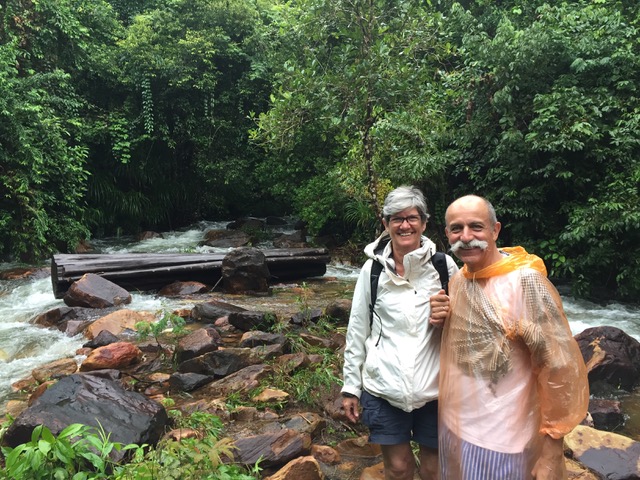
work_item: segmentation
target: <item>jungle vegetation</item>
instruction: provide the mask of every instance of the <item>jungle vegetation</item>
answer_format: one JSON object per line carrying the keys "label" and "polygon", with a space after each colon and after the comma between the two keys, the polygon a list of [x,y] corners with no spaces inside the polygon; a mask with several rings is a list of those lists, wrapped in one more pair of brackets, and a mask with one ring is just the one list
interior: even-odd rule
{"label": "jungle vegetation", "polygon": [[54,252],[73,250],[80,240],[143,231],[176,229],[202,219],[291,214],[307,221],[310,235],[330,234],[356,244],[370,240],[378,230],[380,205],[387,191],[401,184],[415,184],[426,192],[432,217],[428,233],[443,245],[443,216],[447,203],[461,194],[476,193],[491,199],[503,224],[502,244],[520,244],[543,257],[552,276],[570,281],[576,295],[591,296],[603,288],[618,299],[635,300],[640,293],[640,34],[640,3],[629,0],[526,1],[444,0],[5,0],[0,5],[0,258],[6,261],[39,262]]}

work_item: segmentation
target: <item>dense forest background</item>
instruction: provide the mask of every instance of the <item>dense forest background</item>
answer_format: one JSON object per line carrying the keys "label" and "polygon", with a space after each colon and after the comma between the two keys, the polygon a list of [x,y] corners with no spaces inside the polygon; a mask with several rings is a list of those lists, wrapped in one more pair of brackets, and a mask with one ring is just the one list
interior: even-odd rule
{"label": "dense forest background", "polygon": [[332,234],[355,245],[370,240],[377,231],[380,203],[389,190],[401,184],[415,184],[426,192],[432,217],[428,233],[443,245],[443,213],[449,201],[464,193],[477,193],[492,200],[503,224],[502,244],[521,244],[544,258],[552,276],[570,281],[576,294],[590,297],[605,288],[619,299],[636,300],[640,293],[640,36],[640,3],[635,0],[546,1],[346,0],[0,0],[0,259],[30,262],[44,259],[53,252],[73,250],[80,240],[142,231],[176,229],[202,219],[227,219],[242,215],[293,214],[307,221],[310,234]]}

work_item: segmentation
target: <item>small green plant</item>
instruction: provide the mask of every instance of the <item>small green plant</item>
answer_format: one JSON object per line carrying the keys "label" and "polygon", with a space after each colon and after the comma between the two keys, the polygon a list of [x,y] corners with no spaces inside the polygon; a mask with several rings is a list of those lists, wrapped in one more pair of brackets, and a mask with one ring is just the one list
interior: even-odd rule
{"label": "small green plant", "polygon": [[321,364],[314,365],[309,368],[301,369],[292,373],[288,369],[282,368],[276,368],[273,372],[266,380],[269,385],[287,392],[292,400],[310,407],[316,407],[321,406],[322,394],[331,390],[333,386],[341,384],[341,380],[336,369],[337,362],[335,353],[325,352],[325,357]]}
{"label": "small green plant", "polygon": [[154,338],[158,345],[161,345],[161,336],[169,331],[175,335],[180,335],[184,333],[185,320],[180,316],[168,311],[161,311],[159,320],[152,322],[145,321],[136,323],[135,326],[139,340],[143,340],[151,336]]}
{"label": "small green plant", "polygon": [[30,441],[13,448],[3,446],[2,451],[5,458],[5,473],[11,480],[37,480],[44,479],[67,480],[85,480],[109,478],[109,473],[115,464],[110,457],[111,452],[122,448],[120,444],[112,442],[101,427],[96,434],[94,428],[79,424],[71,424],[61,431],[57,437],[46,426],[40,425],[33,430]]}
{"label": "small green plant", "polygon": [[306,282],[302,282],[300,294],[295,299],[299,307],[305,323],[309,323],[311,319],[311,311],[312,311],[309,300],[312,294],[312,290]]}
{"label": "small green plant", "polygon": [[161,441],[155,449],[146,450],[139,448],[135,451],[131,462],[119,468],[115,479],[120,480],[173,480],[189,478],[208,480],[255,480],[260,470],[257,464],[249,471],[239,465],[232,463],[234,446],[232,440],[228,438],[219,438],[223,425],[219,418],[205,412],[195,412],[187,417],[180,417],[180,426],[184,428],[192,428],[202,433],[195,438],[188,438],[178,441],[169,439]]}

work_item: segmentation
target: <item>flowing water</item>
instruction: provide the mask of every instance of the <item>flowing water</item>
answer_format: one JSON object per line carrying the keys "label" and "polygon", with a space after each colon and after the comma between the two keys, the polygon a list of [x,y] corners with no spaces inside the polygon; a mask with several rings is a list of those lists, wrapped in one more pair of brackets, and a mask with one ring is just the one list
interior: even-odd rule
{"label": "flowing water", "polygon": [[[75,352],[86,340],[80,336],[71,338],[55,330],[40,328],[30,322],[35,316],[56,307],[64,306],[64,301],[54,298],[51,279],[47,277],[33,280],[0,280],[0,415],[4,410],[5,402],[12,397],[11,384],[28,376],[34,368],[62,357],[73,357]],[[224,253],[228,250],[199,246],[205,231],[211,228],[224,228],[226,224],[218,222],[203,222],[187,230],[164,233],[163,237],[136,242],[131,238],[112,238],[93,241],[92,245],[98,253],[183,253],[187,252]],[[627,305],[618,303],[598,304],[563,295],[563,302],[573,333],[577,334],[590,327],[605,325],[616,326],[640,342],[640,305]],[[350,298],[360,267],[342,264],[330,264],[324,277],[306,280],[304,289],[306,306],[325,306],[333,300],[340,298]],[[216,298],[247,308],[278,313],[294,313],[300,308],[301,290],[299,284],[275,285],[273,295],[268,297],[227,296],[215,293]],[[126,308],[156,312],[181,306],[189,306],[189,301],[171,300],[150,294],[132,292],[132,303]],[[621,433],[640,441],[640,390],[620,397],[624,410],[630,417]],[[0,264],[0,272],[16,265]],[[280,230],[286,234],[290,231],[286,226]]]}

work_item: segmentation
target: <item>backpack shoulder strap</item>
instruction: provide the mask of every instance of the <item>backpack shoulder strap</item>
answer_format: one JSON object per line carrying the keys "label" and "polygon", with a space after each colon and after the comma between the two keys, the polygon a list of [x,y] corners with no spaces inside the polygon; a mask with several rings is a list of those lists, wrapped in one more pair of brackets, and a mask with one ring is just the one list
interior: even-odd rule
{"label": "backpack shoulder strap", "polygon": [[372,326],[373,322],[374,306],[376,301],[377,295],[377,291],[379,278],[383,268],[383,266],[378,260],[373,260],[370,276],[370,302],[369,306],[370,314],[370,327]]}
{"label": "backpack shoulder strap", "polygon": [[449,279],[448,268],[446,259],[446,255],[442,252],[436,252],[432,257],[432,262],[439,275],[442,288],[448,295],[448,285]]}

